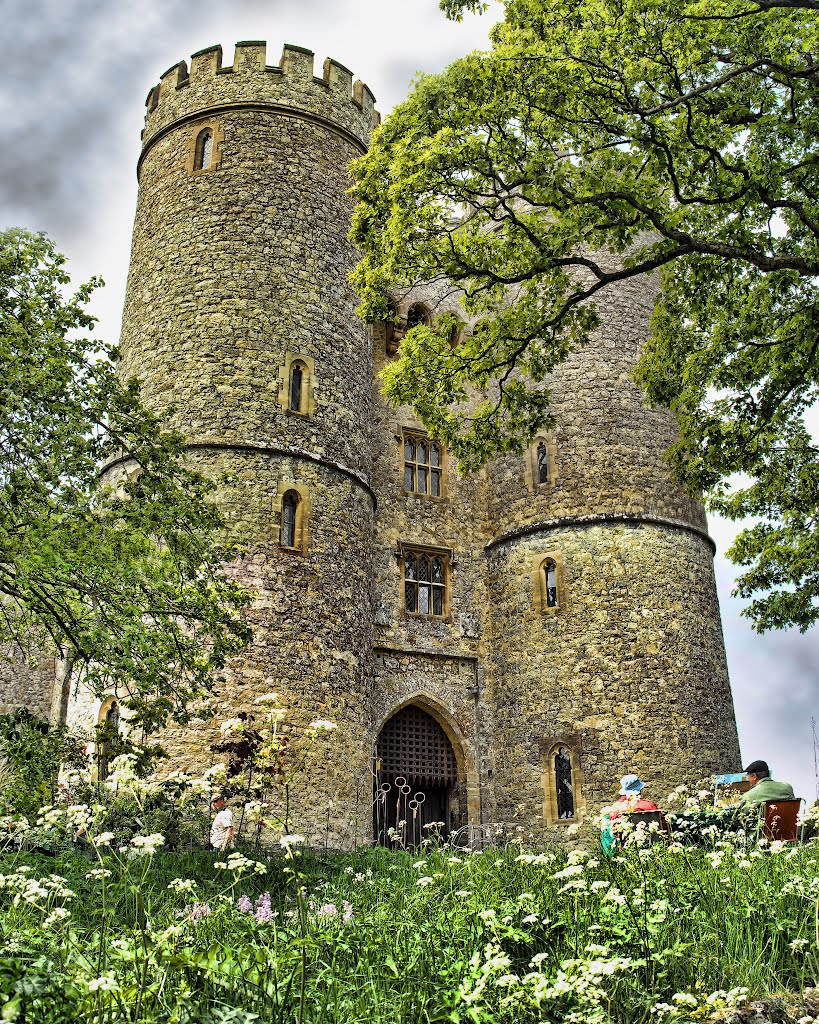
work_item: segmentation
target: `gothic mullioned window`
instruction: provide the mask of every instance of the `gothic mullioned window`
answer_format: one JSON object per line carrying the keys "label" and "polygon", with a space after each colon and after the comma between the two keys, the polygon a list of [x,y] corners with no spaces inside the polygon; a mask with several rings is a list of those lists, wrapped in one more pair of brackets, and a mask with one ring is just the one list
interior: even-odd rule
{"label": "gothic mullioned window", "polygon": [[448,583],[449,563],[448,556],[444,553],[404,549],[402,556],[404,609],[410,613],[433,617],[444,617],[448,612]]}
{"label": "gothic mullioned window", "polygon": [[440,444],[421,434],[405,433],[403,439],[404,481],[404,492],[441,498],[442,492],[443,450]]}

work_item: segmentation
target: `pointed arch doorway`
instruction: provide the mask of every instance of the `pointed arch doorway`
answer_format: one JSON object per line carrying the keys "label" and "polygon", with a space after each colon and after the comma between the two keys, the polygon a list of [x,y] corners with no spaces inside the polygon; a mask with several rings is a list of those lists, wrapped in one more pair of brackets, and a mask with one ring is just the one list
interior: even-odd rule
{"label": "pointed arch doorway", "polygon": [[417,705],[411,704],[400,709],[384,724],[376,743],[375,755],[373,821],[376,844],[416,846],[434,830],[429,827],[433,822],[440,823],[440,833],[445,837],[460,824],[452,819],[457,816],[458,774],[455,752],[445,731],[434,717]]}

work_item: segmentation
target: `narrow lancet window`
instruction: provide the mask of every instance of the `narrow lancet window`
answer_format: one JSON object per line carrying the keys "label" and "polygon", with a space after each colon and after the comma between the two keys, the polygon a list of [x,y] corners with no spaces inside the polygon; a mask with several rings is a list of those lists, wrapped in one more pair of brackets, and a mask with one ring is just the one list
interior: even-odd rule
{"label": "narrow lancet window", "polygon": [[538,483],[541,484],[548,483],[549,477],[548,456],[546,444],[541,440],[537,446],[536,452]]}
{"label": "narrow lancet window", "polygon": [[209,129],[204,129],[197,138],[194,163],[194,170],[200,170],[210,168],[213,152],[213,132]]}
{"label": "narrow lancet window", "polygon": [[289,408],[293,411],[298,412],[302,412],[302,398],[304,373],[301,364],[294,363],[291,368],[290,395]]}
{"label": "narrow lancet window", "polygon": [[546,608],[556,608],[558,603],[557,582],[557,569],[555,561],[551,559],[547,559],[543,567],[545,578]]}
{"label": "narrow lancet window", "polygon": [[567,747],[561,746],[557,751],[554,758],[555,785],[557,802],[557,815],[559,819],[573,818],[575,814],[572,774],[571,752]]}
{"label": "narrow lancet window", "polygon": [[297,512],[299,497],[297,493],[293,491],[287,491],[283,497],[282,506],[282,517],[281,544],[285,547],[296,547],[296,534]]}
{"label": "narrow lancet window", "polygon": [[113,701],[98,728],[98,746],[99,750],[98,761],[98,777],[100,781],[104,781],[109,777],[111,760],[117,756],[119,742],[120,708],[117,702]]}

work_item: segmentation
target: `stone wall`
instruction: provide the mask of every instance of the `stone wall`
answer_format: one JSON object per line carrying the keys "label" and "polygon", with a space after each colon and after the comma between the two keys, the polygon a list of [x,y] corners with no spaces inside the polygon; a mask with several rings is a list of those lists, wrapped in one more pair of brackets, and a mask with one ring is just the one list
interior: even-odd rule
{"label": "stone wall", "polygon": [[22,707],[47,720],[51,714],[55,688],[55,660],[52,656],[39,654],[26,657],[16,648],[9,644],[0,649],[0,714],[5,714]]}
{"label": "stone wall", "polygon": [[[532,451],[499,458],[478,474],[461,478],[455,461],[445,456],[440,496],[408,493],[404,485],[403,433],[422,429],[408,408],[388,409],[378,395],[378,372],[393,355],[385,324],[368,330],[358,321],[348,277],[357,257],[349,241],[348,161],[364,149],[375,120],[370,93],[334,61],[314,80],[310,52],[286,46],[280,67],[266,67],[264,44],[240,44],[233,68],[222,68],[219,47],[172,68],[149,96],[122,342],[124,374],[141,377],[145,400],[158,407],[176,406],[175,422],[186,434],[193,464],[223,483],[218,495],[231,531],[246,552],[227,570],[252,588],[254,641],[223,673],[208,719],[164,731],[171,766],[199,772],[211,763],[220,721],[243,711],[258,716],[257,697],[274,690],[287,710],[292,764],[306,756],[291,791],[291,824],[317,845],[352,846],[372,836],[374,747],[385,721],[411,703],[437,719],[456,753],[458,822],[519,824],[537,838],[566,834],[555,816],[550,759],[557,743],[571,748],[577,817],[613,797],[619,775],[636,770],[660,797],[675,784],[737,767],[738,751],[704,512],[672,482],[664,456],[675,426],[667,410],[647,410],[632,375],[656,295],[651,280],[621,284],[601,295],[601,326],[589,346],[571,356],[549,382],[558,425],[549,433],[550,479],[542,486],[532,477]],[[441,552],[448,565],[446,614],[431,617],[406,610],[402,595],[402,554],[408,549]],[[399,314],[421,300],[435,317],[457,306],[457,297],[439,287],[396,294]],[[298,541],[282,545],[282,497],[288,489],[299,493]],[[288,375],[294,359],[302,359],[308,379],[303,409],[287,409]],[[339,727],[306,752],[298,737],[315,718],[333,719]],[[558,567],[557,600],[552,607],[544,592],[542,563],[548,556]],[[212,136],[213,159],[199,169],[196,150],[205,130]]]}
{"label": "stone wall", "polygon": [[[350,73],[331,61],[323,81],[312,78],[312,54],[287,47],[280,70],[264,67],[264,44],[241,44],[234,69],[219,69],[220,52],[215,48],[194,57],[189,78],[174,70],[150,96],[122,336],[123,374],[142,378],[144,399],[154,406],[175,405],[175,423],[185,432],[194,464],[211,476],[229,480],[218,494],[233,538],[246,545],[246,555],[227,569],[256,593],[249,615],[255,641],[229,665],[215,695],[215,715],[187,729],[170,728],[159,738],[170,754],[170,765],[200,772],[212,762],[219,722],[242,711],[259,715],[254,699],[273,690],[289,713],[285,726],[293,738],[290,763],[300,762],[307,748],[298,740],[310,721],[321,718],[338,722],[338,730],[317,741],[293,781],[290,796],[292,819],[311,839],[349,846],[369,835],[371,724],[368,699],[372,678],[372,520],[375,501],[370,487],[372,394],[370,334],[354,314],[355,301],[348,278],[357,255],[347,238],[351,214],[347,165],[363,149],[374,121],[371,96],[364,87],[352,94]],[[297,413],[288,407],[288,368],[298,357],[309,371],[305,403]],[[283,546],[282,499],[288,489],[299,493],[298,545]],[[197,170],[194,150],[203,129],[213,132],[212,163]],[[334,809],[328,832],[327,807],[332,798]]]}
{"label": "stone wall", "polygon": [[[650,785],[649,795],[659,802],[676,784],[695,781],[713,772],[739,769],[737,736],[733,717],[711,561],[712,545],[693,532],[642,524],[602,524],[558,529],[494,546],[489,553],[489,586],[493,609],[492,665],[485,698],[504,725],[495,745],[495,794],[499,819],[542,823],[550,766],[545,763],[546,752],[557,740],[571,745],[583,776],[582,797],[587,807],[595,808],[613,800],[622,774],[637,773]],[[548,551],[562,555],[557,609],[539,606],[534,569]]]}

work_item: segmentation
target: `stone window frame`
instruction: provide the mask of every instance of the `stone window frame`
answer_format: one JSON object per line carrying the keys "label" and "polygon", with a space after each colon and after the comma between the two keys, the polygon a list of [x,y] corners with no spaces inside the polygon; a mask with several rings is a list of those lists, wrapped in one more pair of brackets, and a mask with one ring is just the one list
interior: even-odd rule
{"label": "stone window frame", "polygon": [[[309,539],[310,497],[308,488],[301,484],[288,479],[283,479],[278,482],[275,500],[273,520],[276,533],[276,541],[281,551],[299,554],[306,554],[309,547]],[[299,496],[296,508],[295,534],[293,546],[283,544],[284,520],[284,502],[286,495],[291,492],[295,492]]]}
{"label": "stone window frame", "polygon": [[[542,433],[535,437],[526,452],[525,465],[525,475],[527,488],[532,493],[554,488],[558,478],[557,449],[556,436]],[[540,444],[544,444],[546,448],[548,479],[541,483],[539,479],[538,448]]]}
{"label": "stone window frame", "polygon": [[392,298],[388,298],[388,307],[397,320],[390,317],[383,321],[385,336],[385,350],[387,355],[393,355],[397,354],[404,333],[398,311],[398,305]]}
{"label": "stone window frame", "polygon": [[[586,813],[586,804],[583,794],[584,779],[582,765],[582,744],[579,736],[575,734],[545,737],[538,741],[542,772],[541,779],[544,798],[543,811],[544,819],[547,825],[561,827],[581,822]],[[570,756],[572,775],[572,792],[574,808],[574,816],[559,818],[558,809],[554,757],[561,748],[566,748]]]}
{"label": "stone window frame", "polygon": [[[409,331],[415,326],[422,324],[429,327],[432,326],[433,320],[432,313],[427,303],[420,301],[414,301],[409,305],[404,319],[405,327],[405,331]],[[409,321],[413,311],[420,311],[420,317],[417,324],[410,325]]]}
{"label": "stone window frame", "polygon": [[[109,714],[115,704],[118,706],[119,714],[117,726],[119,737],[124,739],[127,733],[121,698],[115,694],[110,694],[101,700],[96,715],[95,729],[105,724]],[[107,770],[102,775],[100,771],[102,760],[102,749],[97,749],[103,745],[94,740],[94,750],[92,776],[92,782],[104,782],[110,774]]]}
{"label": "stone window frame", "polygon": [[[211,172],[220,169],[223,155],[222,146],[224,139],[224,134],[217,121],[200,122],[194,126],[194,132],[189,143],[186,164],[186,171],[190,176]],[[211,131],[212,139],[211,159],[208,166],[196,167],[200,153],[200,141],[207,131]]]}
{"label": "stone window frame", "polygon": [[[417,497],[425,500],[438,501],[445,499],[446,495],[447,453],[446,447],[441,442],[431,438],[423,429],[405,426],[401,429],[401,433],[398,438],[400,445],[400,453],[401,477],[403,494],[408,497]],[[405,446],[408,438],[412,438],[416,443],[420,440],[429,444],[436,444],[440,453],[439,475],[440,485],[439,495],[433,495],[429,489],[425,492],[414,490],[406,490],[406,467]],[[428,486],[431,480],[430,466],[427,462],[428,474]]]}
{"label": "stone window frame", "polygon": [[457,314],[450,310],[450,312],[456,322],[451,325],[448,339],[450,349],[453,350],[457,349],[463,340],[467,325],[465,321]]}
{"label": "stone window frame", "polygon": [[[280,384],[279,389],[278,404],[287,415],[308,419],[313,417],[316,411],[315,388],[315,360],[306,354],[298,352],[287,352],[285,356],[285,360],[279,371]],[[290,396],[291,378],[293,367],[297,363],[302,365],[301,402],[301,409],[295,410],[290,407]]]}
{"label": "stone window frame", "polygon": [[[451,572],[453,560],[453,554],[452,549],[443,547],[401,542],[398,548],[399,569],[400,577],[400,607],[404,616],[415,619],[438,621],[451,621]],[[410,554],[418,556],[438,557],[443,559],[443,591],[442,614],[437,616],[431,612],[411,611],[406,608],[405,569],[405,557]]]}
{"label": "stone window frame", "polygon": [[[553,550],[539,553],[533,557],[532,568],[532,584],[533,606],[535,611],[549,615],[557,615],[566,608],[566,590],[563,557],[560,551]],[[554,563],[556,575],[557,600],[555,606],[549,606],[546,583],[546,566],[549,561]]]}

